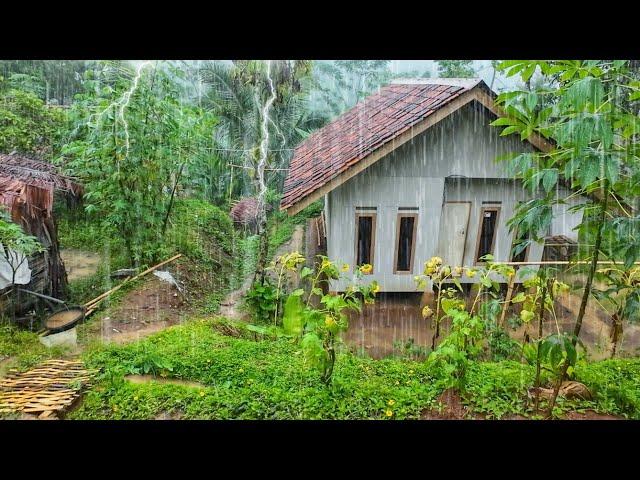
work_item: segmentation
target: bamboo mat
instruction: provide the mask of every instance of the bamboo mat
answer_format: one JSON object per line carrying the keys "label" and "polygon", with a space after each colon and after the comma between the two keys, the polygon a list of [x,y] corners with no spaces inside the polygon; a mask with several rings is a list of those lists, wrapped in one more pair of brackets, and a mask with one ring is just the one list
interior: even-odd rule
{"label": "bamboo mat", "polygon": [[0,378],[0,413],[11,412],[20,412],[32,414],[39,414],[39,418],[46,418],[65,410],[78,398],[82,390],[89,385],[97,371],[85,369],[82,362],[62,360],[48,360],[32,369],[25,372],[19,372],[14,369],[9,371],[6,377]]}

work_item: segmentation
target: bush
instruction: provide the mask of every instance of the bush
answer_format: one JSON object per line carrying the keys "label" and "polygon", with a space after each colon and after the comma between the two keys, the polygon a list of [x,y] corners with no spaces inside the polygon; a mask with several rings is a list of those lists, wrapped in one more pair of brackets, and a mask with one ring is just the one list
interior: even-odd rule
{"label": "bush", "polygon": [[594,396],[594,408],[600,412],[627,416],[636,419],[640,419],[640,359],[611,359],[592,363],[580,362],[575,367],[575,379],[588,386]]}

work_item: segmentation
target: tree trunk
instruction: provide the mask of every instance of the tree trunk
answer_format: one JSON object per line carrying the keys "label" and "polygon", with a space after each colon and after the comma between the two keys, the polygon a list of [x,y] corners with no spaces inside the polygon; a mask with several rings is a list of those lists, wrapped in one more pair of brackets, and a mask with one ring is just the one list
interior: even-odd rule
{"label": "tree trunk", "polygon": [[257,283],[264,284],[265,272],[268,254],[268,237],[267,226],[266,211],[263,206],[258,224],[259,245],[258,255],[254,277],[254,283],[259,282]]}
{"label": "tree trunk", "polygon": [[535,396],[535,407],[534,407],[536,414],[539,410],[540,382],[541,368],[540,347],[542,339],[543,331],[544,309],[548,286],[548,280],[543,287],[539,306],[540,310],[539,314],[537,346],[536,351],[536,365],[535,388],[536,395]]}
{"label": "tree trunk", "polygon": [[[593,256],[588,275],[578,315],[574,329],[574,337],[572,340],[573,345],[576,346],[581,329],[584,315],[591,291],[593,280],[597,267],[597,263],[599,258],[599,254],[602,243],[603,230],[608,202],[608,189],[605,184],[602,190],[604,198],[600,201],[601,210],[596,237]],[[547,417],[550,418],[562,383],[566,376],[569,365],[565,359],[562,368],[561,373],[556,383],[552,397],[550,401]]]}
{"label": "tree trunk", "polygon": [[612,317],[612,326],[611,333],[612,347],[612,351],[611,358],[614,358],[616,354],[619,342],[620,342],[623,332],[623,323],[621,315],[617,311]]}

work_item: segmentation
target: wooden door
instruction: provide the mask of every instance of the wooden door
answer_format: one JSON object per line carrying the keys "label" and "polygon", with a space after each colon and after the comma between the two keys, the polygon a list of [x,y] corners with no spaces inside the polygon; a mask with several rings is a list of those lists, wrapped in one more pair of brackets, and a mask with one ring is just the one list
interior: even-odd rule
{"label": "wooden door", "polygon": [[446,202],[443,206],[441,219],[437,253],[443,259],[444,263],[455,266],[462,266],[463,262],[470,212],[471,202]]}

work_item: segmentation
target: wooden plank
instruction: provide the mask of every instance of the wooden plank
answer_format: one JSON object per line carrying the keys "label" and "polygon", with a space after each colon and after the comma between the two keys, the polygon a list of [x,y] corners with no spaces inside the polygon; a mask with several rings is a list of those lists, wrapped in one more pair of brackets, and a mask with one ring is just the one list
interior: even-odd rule
{"label": "wooden plank", "polygon": [[[0,379],[0,412],[15,411],[29,413],[41,413],[41,418],[47,418],[55,412],[63,410],[73,403],[80,394],[82,389],[89,385],[93,375],[98,371],[94,369],[86,369],[80,361],[49,360],[25,372],[19,372],[14,369],[10,374],[9,378]],[[78,383],[78,388],[69,388],[72,383]]]}

